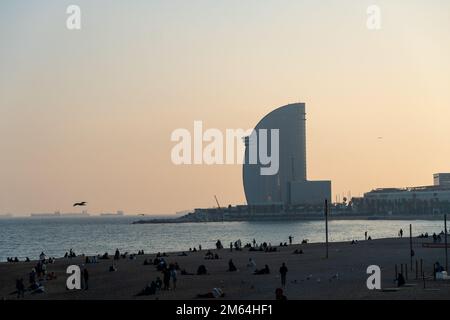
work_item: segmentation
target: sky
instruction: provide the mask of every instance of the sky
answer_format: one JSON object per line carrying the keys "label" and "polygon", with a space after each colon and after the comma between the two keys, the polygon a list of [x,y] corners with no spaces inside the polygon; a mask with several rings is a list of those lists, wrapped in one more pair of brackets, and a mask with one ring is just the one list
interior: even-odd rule
{"label": "sky", "polygon": [[[2,0],[0,6],[0,213],[27,214],[34,212],[73,212],[72,203],[87,200],[89,212],[112,212],[123,210],[127,213],[166,214],[194,208],[215,206],[214,194],[222,205],[245,203],[241,165],[175,165],[171,159],[171,133],[178,128],[192,130],[195,119],[202,121],[205,128],[252,129],[264,115],[278,107],[295,102],[305,102],[307,115],[307,155],[308,179],[332,180],[333,197],[358,196],[376,187],[402,187],[432,184],[432,173],[450,172],[450,38],[450,2],[445,0],[391,0],[387,1],[345,0],[224,0],[106,1],[56,0],[24,1]],[[81,8],[81,30],[68,30],[66,7],[75,4]],[[367,7],[377,5],[381,10],[381,30],[367,29]]]}

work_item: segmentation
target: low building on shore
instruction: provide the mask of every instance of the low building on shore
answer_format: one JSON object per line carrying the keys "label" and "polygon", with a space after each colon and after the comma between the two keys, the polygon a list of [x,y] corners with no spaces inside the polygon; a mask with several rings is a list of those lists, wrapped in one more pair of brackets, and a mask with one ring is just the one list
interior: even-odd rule
{"label": "low building on shore", "polygon": [[400,214],[409,215],[433,215],[446,213],[450,213],[450,181],[446,178],[450,178],[450,174],[440,174],[433,175],[434,181],[434,185],[428,186],[401,188],[385,188],[375,189],[369,192],[365,193],[363,197],[359,198],[352,198],[351,205],[354,211],[366,214],[382,214],[395,215]]}

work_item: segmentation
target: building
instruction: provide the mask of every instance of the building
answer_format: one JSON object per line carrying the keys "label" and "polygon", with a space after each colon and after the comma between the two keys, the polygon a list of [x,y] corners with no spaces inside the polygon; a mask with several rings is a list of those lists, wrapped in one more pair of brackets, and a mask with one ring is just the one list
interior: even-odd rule
{"label": "building", "polygon": [[[279,129],[279,169],[275,175],[262,175],[260,169],[264,167],[259,160],[257,163],[250,163],[250,154],[254,140],[246,139],[245,162],[243,166],[243,184],[248,205],[281,205],[285,206],[309,204],[314,205],[323,204],[324,200],[331,200],[331,181],[307,181],[306,154],[306,132],[305,103],[296,103],[280,107],[266,115],[256,126],[253,132],[259,140],[261,136],[260,131],[266,129],[268,137],[271,129]],[[267,139],[268,154],[273,155],[272,141]]]}
{"label": "building", "polygon": [[434,186],[449,187],[450,187],[450,173],[437,173],[433,175],[434,182]]}
{"label": "building", "polygon": [[438,214],[450,212],[450,185],[446,180],[446,174],[434,174],[434,185],[430,186],[399,188],[383,188],[373,190],[364,194],[364,198],[352,198],[352,205],[354,210],[360,213],[373,214],[400,214],[423,215]]}
{"label": "building", "polygon": [[390,188],[376,189],[364,194],[364,198],[371,200],[401,201],[415,200],[424,201],[450,201],[450,188],[445,188],[438,186],[426,186],[422,187],[398,188]]}

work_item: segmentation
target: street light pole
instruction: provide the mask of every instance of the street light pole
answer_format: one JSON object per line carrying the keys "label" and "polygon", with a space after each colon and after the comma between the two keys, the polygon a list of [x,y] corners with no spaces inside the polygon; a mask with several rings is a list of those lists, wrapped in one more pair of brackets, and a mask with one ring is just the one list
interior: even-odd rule
{"label": "street light pole", "polygon": [[328,252],[329,254],[328,245],[328,201],[329,200],[325,199],[325,223],[326,241],[326,257],[328,260]]}

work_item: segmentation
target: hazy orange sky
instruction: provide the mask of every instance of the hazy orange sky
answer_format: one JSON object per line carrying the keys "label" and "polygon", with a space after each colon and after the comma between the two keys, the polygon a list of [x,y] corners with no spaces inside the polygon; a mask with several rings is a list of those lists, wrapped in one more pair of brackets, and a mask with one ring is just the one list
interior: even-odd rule
{"label": "hazy orange sky", "polygon": [[[294,102],[305,102],[307,111],[307,149],[308,179],[332,179],[333,195],[359,195],[376,187],[397,187],[432,184],[432,173],[450,171],[450,2],[446,0],[410,0],[368,1],[363,0],[307,1],[214,0],[202,1],[7,1],[0,3],[0,213],[28,214],[32,212],[72,211],[72,202],[88,201],[88,212],[114,212],[163,214],[198,207],[215,206],[215,193],[222,205],[245,203],[242,182],[242,169],[240,165],[176,166],[171,162],[171,132],[178,128],[193,129],[193,120],[202,120],[206,128],[252,128],[266,114],[277,107]],[[366,29],[367,7],[373,3],[382,9],[382,29],[377,31]],[[66,7],[71,4],[80,5],[82,30],[66,29]]]}

